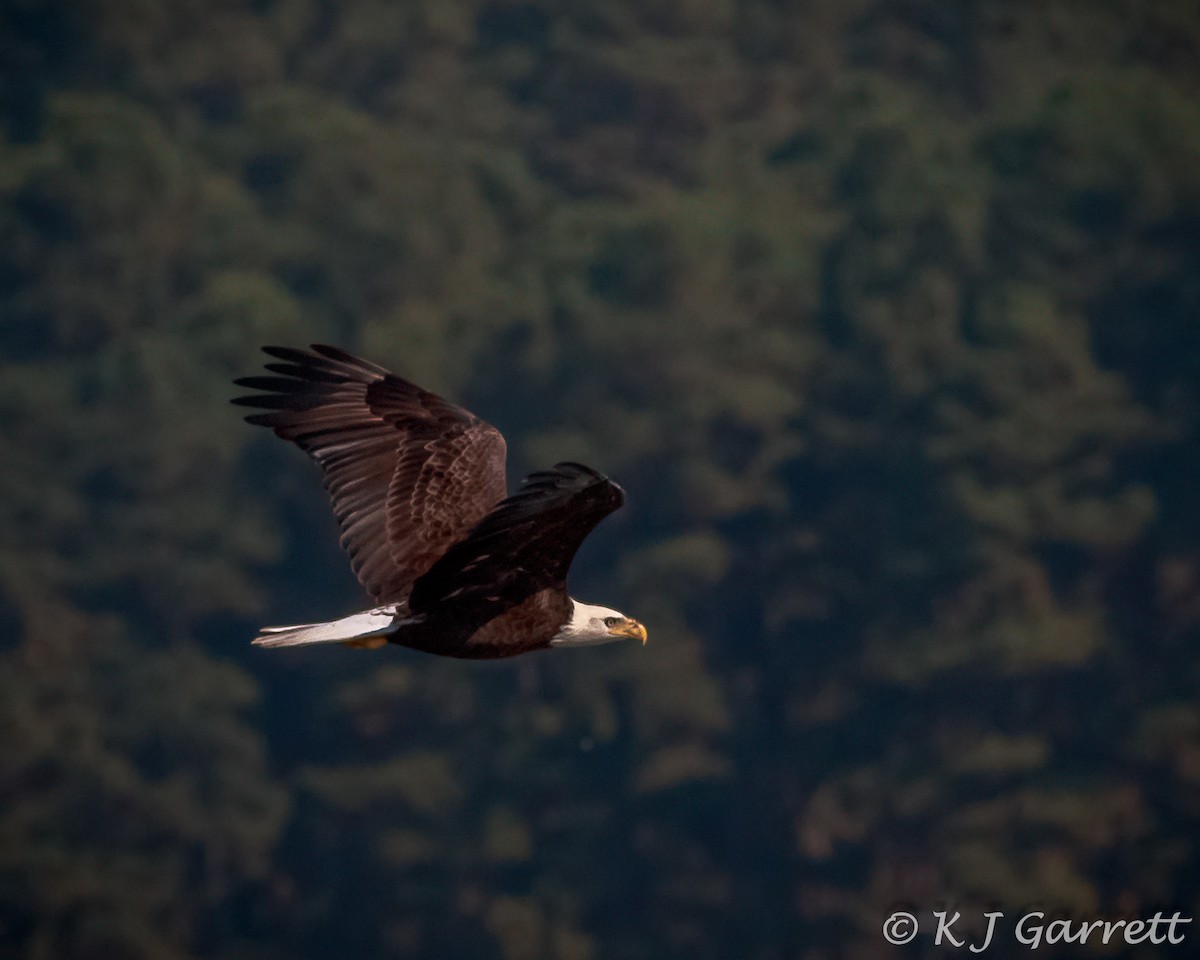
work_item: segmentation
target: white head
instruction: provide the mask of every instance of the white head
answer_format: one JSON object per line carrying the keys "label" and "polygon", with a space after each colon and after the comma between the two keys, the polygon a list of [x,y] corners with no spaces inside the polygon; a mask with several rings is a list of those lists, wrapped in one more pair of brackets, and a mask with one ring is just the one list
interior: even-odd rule
{"label": "white head", "polygon": [[582,646],[602,644],[625,639],[637,639],[644,645],[647,638],[646,629],[642,624],[610,608],[586,604],[574,599],[571,619],[561,627],[558,633],[550,642],[552,646]]}

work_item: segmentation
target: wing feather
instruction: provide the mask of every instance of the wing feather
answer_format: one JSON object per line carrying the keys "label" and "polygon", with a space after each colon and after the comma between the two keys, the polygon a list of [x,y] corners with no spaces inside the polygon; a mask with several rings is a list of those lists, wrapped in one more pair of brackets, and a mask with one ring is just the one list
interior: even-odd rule
{"label": "wing feather", "polygon": [[450,609],[461,630],[470,632],[512,610],[520,629],[513,631],[513,642],[528,645],[531,638],[545,633],[546,642],[561,623],[568,569],[583,540],[603,518],[624,504],[623,489],[594,470],[576,463],[560,463],[550,470],[529,475],[518,492],[495,506],[466,536],[451,546],[414,585],[409,600],[410,611],[418,615],[438,610],[441,617]]}
{"label": "wing feather", "polygon": [[469,412],[369,362],[329,345],[313,345],[310,352],[287,347],[263,347],[265,353],[279,361],[264,365],[273,376],[254,376],[235,381],[238,385],[265,392],[235,399],[234,403],[267,411],[245,417],[249,423],[269,427],[280,437],[298,444],[322,469],[345,550],[360,581],[378,603],[404,600],[414,583],[457,540],[463,536],[505,495],[505,444],[501,433]]}

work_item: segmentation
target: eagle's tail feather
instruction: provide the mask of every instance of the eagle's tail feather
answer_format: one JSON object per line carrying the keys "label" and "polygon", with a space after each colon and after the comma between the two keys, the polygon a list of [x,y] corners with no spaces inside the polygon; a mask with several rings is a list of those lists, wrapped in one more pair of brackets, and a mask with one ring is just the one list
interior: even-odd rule
{"label": "eagle's tail feather", "polygon": [[341,643],[352,647],[372,648],[385,644],[387,636],[395,631],[400,620],[394,607],[385,607],[352,615],[333,622],[259,628],[259,636],[254,639],[254,645],[268,648],[335,643]]}

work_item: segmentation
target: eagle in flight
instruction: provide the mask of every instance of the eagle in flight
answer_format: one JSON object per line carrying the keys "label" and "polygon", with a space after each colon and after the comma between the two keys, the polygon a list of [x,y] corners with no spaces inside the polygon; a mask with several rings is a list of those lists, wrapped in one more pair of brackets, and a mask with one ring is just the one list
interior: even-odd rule
{"label": "eagle in flight", "polygon": [[351,566],[377,607],[326,623],[262,628],[254,643],[265,648],[332,643],[372,648],[393,643],[435,654],[467,658],[501,658],[548,647],[593,645],[624,639],[647,640],[645,627],[615,610],[580,602],[567,595],[566,576],[574,555],[590,530],[624,503],[623,489],[596,471],[576,463],[562,463],[524,478],[518,492],[507,497],[505,440],[498,430],[469,412],[377,366],[332,346],[313,345],[311,351],[269,346],[262,350],[278,361],[265,364],[272,375],[242,378],[235,384],[262,392],[232,402],[266,411],[245,418],[298,445],[321,467]]}

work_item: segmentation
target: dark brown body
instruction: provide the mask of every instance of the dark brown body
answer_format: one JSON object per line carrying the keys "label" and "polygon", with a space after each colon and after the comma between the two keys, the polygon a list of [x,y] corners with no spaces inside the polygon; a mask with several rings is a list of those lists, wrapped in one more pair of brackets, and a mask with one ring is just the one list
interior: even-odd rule
{"label": "dark brown body", "polygon": [[[386,638],[388,642],[429,653],[467,659],[499,659],[550,647],[550,642],[570,617],[571,601],[561,591],[546,589],[532,595],[506,613],[493,619],[467,636],[454,638],[451,618],[433,617],[425,621],[405,625]],[[547,625],[536,630],[530,630],[532,624]]]}

